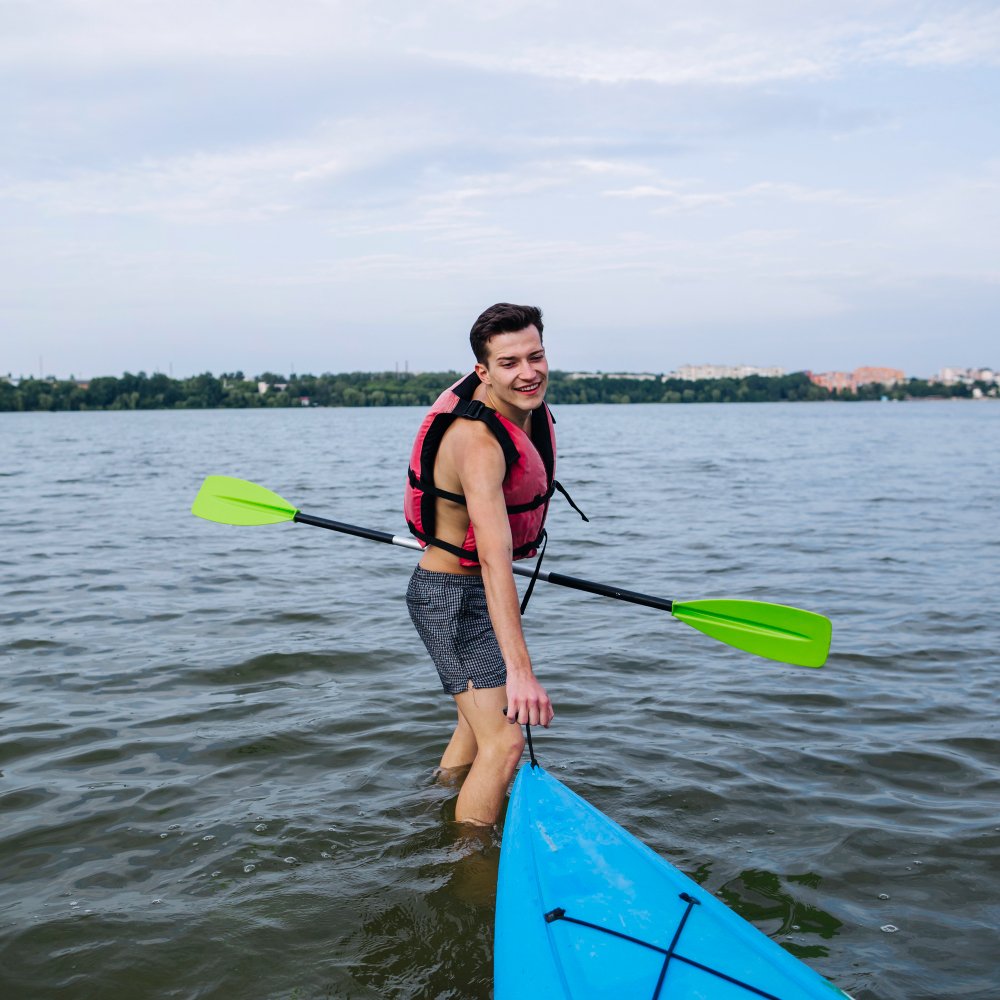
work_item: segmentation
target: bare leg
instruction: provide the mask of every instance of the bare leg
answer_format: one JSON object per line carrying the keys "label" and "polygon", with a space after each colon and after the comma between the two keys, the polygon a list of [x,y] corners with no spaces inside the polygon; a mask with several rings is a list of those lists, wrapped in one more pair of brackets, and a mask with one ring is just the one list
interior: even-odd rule
{"label": "bare leg", "polygon": [[502,710],[506,704],[506,688],[475,689],[471,688],[455,697],[459,712],[470,728],[478,749],[471,768],[456,802],[456,821],[486,826],[496,823],[506,792],[523,751],[524,739],[520,726],[508,724]]}
{"label": "bare leg", "polygon": [[478,746],[473,730],[459,710],[457,724],[450,741],[440,761],[440,767],[447,771],[471,766],[476,756]]}

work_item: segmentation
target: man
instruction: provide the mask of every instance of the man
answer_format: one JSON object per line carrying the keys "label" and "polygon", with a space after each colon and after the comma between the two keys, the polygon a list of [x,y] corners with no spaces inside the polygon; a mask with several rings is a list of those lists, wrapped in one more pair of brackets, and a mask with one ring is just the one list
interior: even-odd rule
{"label": "man", "polygon": [[555,444],[551,418],[544,400],[549,372],[542,340],[543,321],[538,308],[500,303],[486,310],[471,328],[470,341],[476,358],[475,371],[444,392],[425,418],[413,448],[404,507],[410,529],[427,546],[406,592],[409,613],[439,672],[444,689],[455,697],[459,720],[440,762],[445,771],[470,768],[456,803],[456,821],[480,825],[495,824],[525,743],[520,724],[549,726],[554,714],[548,694],[535,676],[523,633],[511,560],[533,555],[543,540],[542,528],[554,484]]}

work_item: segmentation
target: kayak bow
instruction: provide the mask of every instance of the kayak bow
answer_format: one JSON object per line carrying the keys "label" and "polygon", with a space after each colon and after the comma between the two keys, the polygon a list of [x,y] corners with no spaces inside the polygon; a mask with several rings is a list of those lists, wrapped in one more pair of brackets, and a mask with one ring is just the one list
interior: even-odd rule
{"label": "kayak bow", "polygon": [[496,910],[494,972],[495,1000],[657,1000],[751,1000],[754,996],[779,1000],[851,999],[545,771],[525,763],[514,782],[503,834]]}

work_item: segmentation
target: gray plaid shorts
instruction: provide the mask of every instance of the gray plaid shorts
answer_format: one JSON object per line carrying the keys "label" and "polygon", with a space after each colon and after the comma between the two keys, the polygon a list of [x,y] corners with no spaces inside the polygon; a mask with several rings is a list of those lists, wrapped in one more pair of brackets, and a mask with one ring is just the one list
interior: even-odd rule
{"label": "gray plaid shorts", "polygon": [[432,572],[417,566],[412,574],[407,591],[407,606],[412,621],[438,671],[443,689],[453,695],[465,692],[471,682],[475,688],[497,688],[506,684],[506,668],[489,616],[483,582],[480,576]]}

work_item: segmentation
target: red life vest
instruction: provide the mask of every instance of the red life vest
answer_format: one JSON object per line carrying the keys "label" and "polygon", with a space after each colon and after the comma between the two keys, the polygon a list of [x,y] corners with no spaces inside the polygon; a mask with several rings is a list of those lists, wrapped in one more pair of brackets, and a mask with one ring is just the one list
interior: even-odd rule
{"label": "red life vest", "polygon": [[543,527],[551,495],[560,486],[554,480],[556,450],[553,418],[545,403],[531,413],[530,436],[508,419],[472,397],[481,382],[474,372],[461,379],[440,395],[423,420],[412,449],[404,498],[404,512],[409,529],[425,545],[434,545],[459,557],[461,566],[479,566],[474,529],[471,522],[461,548],[435,537],[436,499],[440,497],[465,505],[464,496],[439,489],[434,483],[434,465],[442,438],[455,419],[463,418],[483,421],[495,435],[503,450],[507,468],[502,487],[511,531],[514,560],[533,556],[544,537]]}

